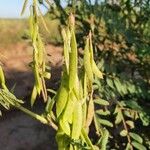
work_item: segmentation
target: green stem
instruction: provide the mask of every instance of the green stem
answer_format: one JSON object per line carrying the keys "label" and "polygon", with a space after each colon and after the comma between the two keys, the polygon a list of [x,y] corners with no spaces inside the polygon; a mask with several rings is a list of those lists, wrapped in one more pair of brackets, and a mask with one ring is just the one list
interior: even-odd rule
{"label": "green stem", "polygon": [[85,129],[82,128],[81,135],[89,146],[91,147],[91,150],[94,150],[94,146],[93,145],[86,132]]}
{"label": "green stem", "polygon": [[27,114],[39,121],[44,124],[48,124],[47,118],[46,120],[44,117],[43,117],[25,108],[19,104],[18,104],[13,107],[15,107]]}

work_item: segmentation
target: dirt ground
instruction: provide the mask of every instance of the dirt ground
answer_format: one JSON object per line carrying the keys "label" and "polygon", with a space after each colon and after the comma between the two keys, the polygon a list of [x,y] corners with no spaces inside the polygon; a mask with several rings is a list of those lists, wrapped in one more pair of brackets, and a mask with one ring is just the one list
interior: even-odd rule
{"label": "dirt ground", "polygon": [[[43,125],[25,114],[17,110],[12,110],[8,112],[3,111],[3,115],[0,119],[0,150],[57,150],[54,136],[55,136],[54,130],[48,127]],[[32,59],[32,47],[25,43],[19,43],[15,45],[11,45],[6,49],[0,48],[0,60],[3,65],[7,80],[7,84],[10,89],[15,87],[14,93],[19,99],[24,99],[27,104],[29,103],[29,99],[34,81],[31,69],[28,65]],[[51,66],[52,76],[50,80],[47,84],[52,88],[56,88],[58,85],[58,81],[60,77],[60,73],[62,61],[62,48],[55,46],[51,45],[47,45],[46,48],[48,55],[49,65]],[[34,110],[40,113],[42,109],[41,103],[40,102]]]}

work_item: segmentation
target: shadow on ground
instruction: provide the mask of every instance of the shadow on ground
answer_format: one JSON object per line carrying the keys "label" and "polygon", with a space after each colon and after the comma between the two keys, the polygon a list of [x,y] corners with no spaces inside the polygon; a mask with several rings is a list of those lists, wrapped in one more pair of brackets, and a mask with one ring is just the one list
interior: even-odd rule
{"label": "shadow on ground", "polygon": [[[57,149],[55,141],[55,133],[53,129],[47,126],[42,124],[23,113],[17,110],[14,109],[8,112],[4,111],[3,110],[3,115],[0,119],[0,150],[51,150],[55,150]],[[14,88],[14,92],[17,97],[18,98],[23,99],[27,108],[31,109],[31,108],[29,104],[30,96],[34,81],[32,72],[27,72],[11,71],[10,69],[10,72],[6,72],[6,77],[8,74],[8,76],[6,80],[9,88],[10,90],[13,86]],[[61,72],[61,68],[59,67],[52,67],[51,70],[52,76],[51,80],[47,82],[47,86],[54,89],[57,89]],[[36,104],[32,110],[39,113],[40,115],[44,109],[44,105],[40,99],[37,100],[41,102],[36,102]]]}
{"label": "shadow on ground", "polygon": [[[47,126],[42,124],[23,113],[15,109],[8,111],[2,110],[3,115],[0,119],[0,150],[57,150],[55,139],[55,131],[51,128]],[[34,78],[32,73],[27,64],[32,60],[31,57],[32,55],[27,48],[23,50],[18,49],[15,53],[15,50],[10,50],[9,53],[5,51],[0,50],[2,55],[5,57],[0,58],[1,62],[2,62],[6,77],[6,82],[9,88],[10,89],[14,87],[14,92],[17,98],[25,100],[25,106],[37,113],[42,113],[44,109],[44,105],[42,100],[38,99],[33,109],[30,106],[30,97],[34,82]],[[61,73],[62,54],[62,50],[60,47],[56,48],[57,47],[51,46],[47,46],[48,52],[50,56],[51,72],[52,75],[50,80],[47,82],[47,86],[53,89],[57,89]]]}

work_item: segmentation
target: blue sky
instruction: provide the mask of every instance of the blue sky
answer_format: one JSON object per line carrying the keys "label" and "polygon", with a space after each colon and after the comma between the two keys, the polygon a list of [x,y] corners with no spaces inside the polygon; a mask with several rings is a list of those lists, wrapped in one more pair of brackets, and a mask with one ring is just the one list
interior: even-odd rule
{"label": "blue sky", "polygon": [[[22,18],[20,14],[24,0],[0,0],[0,18]],[[27,17],[29,15],[29,11],[27,9],[23,17]],[[42,12],[45,12],[45,10],[42,6],[41,10],[42,8]],[[29,3],[31,3],[31,0],[29,0]]]}
{"label": "blue sky", "polygon": [[[25,16],[22,16],[20,15],[24,1],[25,0],[0,0],[0,18],[22,18],[22,17],[24,18],[28,16],[29,15],[29,11],[27,9],[26,11],[24,15]],[[45,13],[46,11],[47,10],[43,7],[41,7],[42,12]],[[29,2],[28,6],[31,4],[32,0],[28,0]],[[65,5],[65,1],[62,0],[61,2]],[[90,0],[93,2],[96,0]]]}

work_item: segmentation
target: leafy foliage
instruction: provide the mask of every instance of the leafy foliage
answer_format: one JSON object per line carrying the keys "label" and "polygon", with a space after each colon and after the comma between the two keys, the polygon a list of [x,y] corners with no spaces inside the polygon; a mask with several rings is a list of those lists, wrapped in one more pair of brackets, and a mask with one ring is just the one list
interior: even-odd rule
{"label": "leafy foliage", "polygon": [[[74,3],[74,1],[66,1],[66,5],[64,8],[61,4],[61,2],[56,0],[51,7],[50,12],[50,18],[59,18],[63,26],[67,24],[66,19],[69,13],[71,12],[75,14],[76,22],[76,26],[77,32],[76,32],[78,47],[82,49],[79,52],[82,58],[84,43],[82,38],[86,38],[86,36],[91,29],[93,37],[94,56],[96,63],[101,71],[103,72],[104,80],[94,79],[94,94],[97,98],[96,103],[96,108],[98,107],[95,113],[95,121],[97,132],[102,130],[97,128],[100,126],[105,126],[112,127],[112,114],[115,110],[116,107],[118,110],[114,124],[121,124],[121,125],[113,127],[119,130],[123,123],[121,118],[124,117],[126,121],[125,122],[131,129],[136,130],[134,124],[137,119],[136,124],[140,124],[138,120],[141,120],[144,126],[148,126],[150,122],[149,114],[150,113],[147,107],[149,103],[150,86],[149,79],[150,72],[149,71],[150,63],[149,59],[150,55],[149,51],[150,47],[149,39],[150,37],[149,27],[150,23],[150,18],[149,14],[150,10],[150,3],[148,0],[140,1],[120,0],[122,1],[89,1],[85,0]],[[121,135],[128,137],[130,136],[126,130],[122,130]],[[103,106],[101,99],[103,99],[110,103],[109,105]],[[118,102],[123,108],[123,110],[118,109]],[[131,144],[126,144],[129,146],[136,147]],[[118,137],[114,135],[113,138]],[[119,141],[119,138],[115,139]],[[127,120],[130,118],[132,120]],[[90,65],[88,68],[90,69]]]}
{"label": "leafy foliage", "polygon": [[[59,0],[54,1],[57,7],[51,7],[51,11],[55,11],[54,15],[61,18],[62,23],[68,25],[62,29],[62,33],[64,44],[64,62],[60,87],[56,92],[49,88],[48,91],[55,95],[51,98],[47,95],[47,90],[45,83],[45,78],[50,78],[50,74],[46,69],[46,54],[42,40],[39,32],[38,13],[41,15],[40,10],[38,11],[38,5],[37,0],[33,0],[31,8],[30,25],[30,36],[33,47],[33,61],[31,64],[35,78],[35,84],[32,93],[31,104],[33,105],[38,95],[42,93],[44,101],[47,103],[44,114],[40,115],[34,113],[22,106],[22,101],[17,99],[7,88],[3,71],[0,65],[0,103],[4,108],[8,109],[12,106],[17,108],[43,123],[51,126],[57,131],[56,138],[59,150],[86,149],[96,150],[99,149],[128,149],[132,150],[135,148],[141,150],[147,150],[146,146],[145,138],[137,132],[135,125],[141,120],[144,126],[148,126],[150,121],[148,111],[143,104],[148,99],[150,89],[146,87],[149,83],[148,72],[142,73],[140,69],[145,65],[149,66],[149,62],[145,54],[149,54],[148,47],[149,49],[149,32],[148,28],[149,22],[149,17],[144,20],[140,20],[143,14],[148,16],[149,8],[149,1],[133,1],[127,0],[116,2],[107,1],[105,2],[94,1],[94,4],[90,1],[77,2],[73,1],[68,1],[66,8],[64,10]],[[90,136],[90,132],[93,127],[95,131],[94,135],[95,137],[94,142]],[[23,13],[26,8],[28,0],[25,0],[22,12]],[[78,47],[82,47],[83,54],[78,55]],[[51,6],[51,3],[47,0],[38,2],[43,5],[45,2]],[[69,17],[69,22],[67,18],[70,11],[76,13],[76,17],[72,13]],[[80,34],[85,40],[76,41]],[[77,35],[75,35],[75,24],[77,24]],[[144,48],[144,53],[141,53],[139,49]],[[47,28],[43,18],[42,18],[45,28]],[[141,44],[137,44],[140,40]]]}

